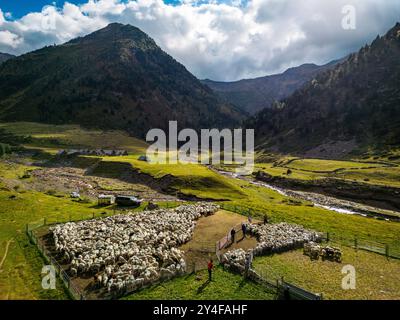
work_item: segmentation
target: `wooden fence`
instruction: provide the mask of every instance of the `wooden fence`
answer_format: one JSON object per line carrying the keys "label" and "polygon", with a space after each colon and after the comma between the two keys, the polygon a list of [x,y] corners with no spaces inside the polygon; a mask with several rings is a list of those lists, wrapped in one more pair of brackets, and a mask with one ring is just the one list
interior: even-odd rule
{"label": "wooden fence", "polygon": [[224,268],[232,272],[241,274],[246,278],[264,287],[268,290],[276,294],[277,297],[281,299],[292,300],[323,300],[323,294],[316,294],[285,281],[283,277],[274,279],[265,277],[253,269],[249,269],[246,273],[245,266],[236,265],[229,265],[225,264]]}
{"label": "wooden fence", "polygon": [[387,258],[400,259],[400,249],[396,247],[387,244],[381,243],[357,236],[352,238],[350,237],[346,237],[328,232],[325,232],[323,238],[323,240],[334,245],[341,245],[345,246],[350,247],[356,250],[362,250],[382,255],[386,256]]}
{"label": "wooden fence", "polygon": [[30,225],[26,225],[26,233],[31,243],[35,245],[39,251],[46,263],[51,264],[54,268],[61,281],[69,293],[72,298],[76,300],[86,300],[85,295],[75,286],[73,284],[70,278],[63,268],[59,264],[56,260],[45,247],[38,239],[33,231],[38,228],[43,226],[46,224],[35,224],[34,226]]}
{"label": "wooden fence", "polygon": [[[400,246],[395,246],[383,243],[380,243],[360,236],[348,237],[344,237],[341,235],[329,232],[324,232],[323,240],[324,240],[333,244],[342,245],[353,248],[357,250],[362,250],[371,252],[383,255],[389,258],[400,259]],[[256,217],[263,213],[261,213],[250,208],[249,208],[224,203],[220,205],[222,209],[240,214],[246,216]]]}
{"label": "wooden fence", "polygon": [[[41,254],[47,263],[53,265],[57,274],[73,299],[82,300],[87,299],[82,291],[73,284],[69,276],[45,247],[38,239],[33,231],[43,226],[50,225],[72,221],[79,221],[89,219],[104,217],[98,214],[92,214],[89,216],[82,216],[74,220],[70,217],[62,221],[51,221],[44,219],[39,222],[26,225],[26,233],[32,243],[35,244]],[[334,245],[342,245],[354,248],[356,250],[363,250],[383,255],[389,258],[400,259],[400,251],[398,248],[359,237],[348,238],[328,232],[324,234],[323,240]],[[305,299],[310,299],[315,300],[322,299],[322,296],[314,294],[287,282],[282,278],[269,278],[265,275],[258,274],[255,270],[251,270],[250,275],[251,279],[270,288],[274,288],[278,294],[289,294],[290,298]],[[222,204],[221,208],[247,216],[255,216],[256,212],[251,209],[232,205]],[[219,261],[221,261],[221,250],[231,243],[230,232],[224,237],[215,243],[215,252]],[[241,224],[237,224],[234,228],[236,232],[241,232]],[[191,272],[198,270],[195,265]]]}
{"label": "wooden fence", "polygon": [[[226,236],[223,237],[223,238],[216,242],[216,248],[218,251],[223,249],[227,247],[232,242],[230,230],[229,231]],[[240,223],[231,228],[235,230],[235,237],[242,232],[242,224]]]}

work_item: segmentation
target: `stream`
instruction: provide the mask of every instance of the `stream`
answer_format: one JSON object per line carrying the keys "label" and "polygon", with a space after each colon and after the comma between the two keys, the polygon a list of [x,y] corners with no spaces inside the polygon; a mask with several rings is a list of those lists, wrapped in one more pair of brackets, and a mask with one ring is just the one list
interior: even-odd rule
{"label": "stream", "polygon": [[319,207],[328,210],[343,214],[356,215],[383,220],[400,222],[400,212],[382,209],[351,201],[336,198],[317,193],[292,190],[276,186],[260,181],[248,176],[242,176],[232,172],[220,170],[213,168],[209,168],[213,171],[225,176],[246,181],[254,185],[260,186],[274,191],[284,196],[304,201],[311,202],[315,207]]}

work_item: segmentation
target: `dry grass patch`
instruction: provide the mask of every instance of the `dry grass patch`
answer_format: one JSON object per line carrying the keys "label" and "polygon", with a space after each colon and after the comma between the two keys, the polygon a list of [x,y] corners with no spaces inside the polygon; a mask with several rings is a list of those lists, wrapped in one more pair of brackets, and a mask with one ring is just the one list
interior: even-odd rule
{"label": "dry grass patch", "polygon": [[[283,276],[285,280],[315,293],[323,293],[325,299],[338,299],[342,300],[355,299],[400,299],[400,260],[391,259],[372,253],[353,249],[346,247],[342,247],[343,255],[343,260],[341,264],[333,262],[320,260],[316,261],[312,261],[299,250],[270,256],[256,258],[254,262],[254,268],[269,278],[279,278]],[[356,271],[356,290],[343,290],[341,286],[342,280],[345,275],[341,273],[342,267],[348,264],[353,265]]]}

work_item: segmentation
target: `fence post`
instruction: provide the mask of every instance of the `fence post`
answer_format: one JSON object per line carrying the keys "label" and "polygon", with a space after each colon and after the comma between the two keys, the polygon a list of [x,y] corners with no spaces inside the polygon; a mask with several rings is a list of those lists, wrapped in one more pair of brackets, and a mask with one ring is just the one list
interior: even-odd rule
{"label": "fence post", "polygon": [[387,258],[389,258],[389,245],[386,244],[385,247],[385,253]]}
{"label": "fence post", "polygon": [[92,214],[92,219],[94,219],[95,215],[94,211]]}
{"label": "fence post", "polygon": [[358,246],[358,241],[356,236],[354,239],[354,247],[357,252]]}
{"label": "fence post", "polygon": [[329,232],[327,232],[326,239],[327,242],[331,241],[330,240],[330,236]]}
{"label": "fence post", "polygon": [[43,220],[44,225],[45,227],[47,223],[47,219],[45,217]]}

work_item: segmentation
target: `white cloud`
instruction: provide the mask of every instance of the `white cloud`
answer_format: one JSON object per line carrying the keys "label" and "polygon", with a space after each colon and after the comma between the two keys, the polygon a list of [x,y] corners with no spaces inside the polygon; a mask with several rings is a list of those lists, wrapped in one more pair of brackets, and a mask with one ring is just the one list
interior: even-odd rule
{"label": "white cloud", "polygon": [[5,19],[2,11],[0,7],[0,27],[5,21]]}
{"label": "white cloud", "polygon": [[[246,77],[253,77],[281,71],[289,67],[308,62],[323,63],[350,53],[371,40],[379,33],[383,34],[400,18],[400,0],[303,0],[256,0],[242,1],[234,0],[221,2],[211,1],[182,1],[178,6],[167,5],[161,0],[130,0],[122,2],[118,0],[90,0],[81,6],[67,3],[61,8],[50,6],[44,8],[41,12],[31,13],[16,21],[6,21],[0,10],[0,31],[4,39],[0,41],[0,51],[15,53],[23,53],[49,44],[65,42],[77,36],[81,36],[105,26],[110,22],[128,23],[137,26],[154,38],[161,47],[183,64],[199,78],[210,78],[220,80],[231,80]],[[357,8],[357,30],[346,31],[341,28],[342,7],[349,4]]]}
{"label": "white cloud", "polygon": [[0,45],[5,45],[14,49],[18,47],[18,45],[20,45],[23,40],[22,38],[21,38],[17,35],[7,30],[3,31],[0,31]]}

